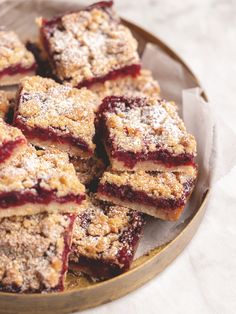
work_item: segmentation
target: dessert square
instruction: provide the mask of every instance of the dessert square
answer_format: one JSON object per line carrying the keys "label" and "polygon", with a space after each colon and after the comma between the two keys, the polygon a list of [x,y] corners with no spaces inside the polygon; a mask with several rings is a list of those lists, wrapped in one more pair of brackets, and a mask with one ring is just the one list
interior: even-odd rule
{"label": "dessert square", "polygon": [[20,130],[7,124],[7,123],[0,118],[0,169],[4,166],[5,166],[14,159],[18,158],[19,153],[20,154],[26,150],[27,146],[27,141],[25,137]]}
{"label": "dessert square", "polygon": [[114,206],[93,200],[88,206],[84,214],[77,216],[74,229],[71,253],[69,259],[69,269],[75,271],[79,271],[98,279],[103,279],[112,277],[128,270],[131,264],[140,238],[142,233],[142,228],[144,224],[144,218],[142,214],[120,206]]}
{"label": "dessert square", "polygon": [[94,108],[97,104],[98,99],[97,96],[87,89],[74,89],[69,86],[63,86],[50,79],[35,76],[24,78],[20,83],[17,107],[15,115],[14,124],[19,127],[31,143],[43,148],[51,147],[53,146],[72,155],[88,158],[93,155],[95,147],[93,139],[95,133],[94,120]]}
{"label": "dessert square", "polygon": [[25,75],[33,75],[36,68],[36,64],[32,53],[28,51],[24,45],[20,40],[16,33],[9,31],[0,29],[0,86],[2,86],[18,84],[21,78]]}
{"label": "dessert square", "polygon": [[10,292],[27,293],[62,291],[64,288],[64,281],[68,266],[68,255],[70,251],[73,226],[76,215],[65,215],[44,213],[30,216],[15,216],[8,218],[1,218],[0,223],[0,291]]}
{"label": "dessert square", "polygon": [[33,215],[41,212],[60,213],[78,213],[82,211],[85,198],[85,187],[79,181],[76,175],[73,165],[69,162],[69,158],[67,154],[54,149],[43,151],[29,146],[26,151],[13,160],[5,167],[0,170],[0,217],[7,217],[15,215]]}
{"label": "dessert square", "polygon": [[161,100],[156,97],[134,98],[111,96],[104,99],[98,110],[97,126],[100,138],[104,141],[105,147],[111,163],[112,169],[122,171],[130,170],[131,171],[141,170],[146,171],[162,171],[166,170],[177,171],[188,171],[194,163],[194,158],[196,155],[196,142],[193,136],[188,133],[183,122],[178,115],[176,106],[174,103]]}
{"label": "dessert square", "polygon": [[117,76],[136,75],[140,72],[140,62],[137,50],[137,42],[132,35],[129,29],[120,23],[121,22],[112,8],[112,1],[102,1],[79,11],[70,13],[49,20],[39,17],[38,22],[40,30],[40,38],[41,44],[51,64],[54,74],[59,81],[69,83],[75,87],[89,86],[94,83],[116,78]]}
{"label": "dessert square", "polygon": [[75,168],[77,176],[80,182],[86,186],[86,187],[91,189],[93,186],[97,184],[99,179],[102,175],[105,169],[105,165],[103,161],[95,155],[89,159],[82,159],[77,157],[73,158],[74,157],[70,158],[70,162],[72,163]]}
{"label": "dessert square", "polygon": [[145,69],[141,69],[140,74],[134,77],[132,76],[121,77],[114,80],[105,81],[104,83],[100,83],[94,84],[89,88],[99,96],[101,100],[108,96],[114,96],[137,97],[141,97],[160,96],[160,87],[158,83],[152,76],[151,72]]}
{"label": "dessert square", "polygon": [[137,172],[105,172],[99,184],[98,188],[97,197],[102,200],[118,205],[133,209],[164,220],[177,220],[181,214],[194,187],[197,174],[196,168],[192,167],[192,171],[188,173],[158,172],[145,172],[141,171]]}

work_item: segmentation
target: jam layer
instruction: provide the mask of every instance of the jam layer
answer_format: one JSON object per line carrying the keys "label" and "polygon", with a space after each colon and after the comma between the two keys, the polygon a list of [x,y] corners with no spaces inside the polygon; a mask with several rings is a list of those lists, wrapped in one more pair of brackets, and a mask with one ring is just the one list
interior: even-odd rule
{"label": "jam layer", "polygon": [[29,138],[30,139],[37,138],[43,141],[47,141],[49,140],[59,144],[61,143],[64,144],[68,144],[74,146],[83,151],[87,152],[92,155],[93,151],[89,148],[88,144],[82,139],[80,138],[76,138],[69,134],[63,134],[59,136],[55,130],[55,129],[51,128],[47,128],[35,127],[32,129],[28,127],[18,119],[16,117],[14,125],[21,129],[25,136]]}
{"label": "jam layer", "polygon": [[32,204],[42,204],[46,205],[50,203],[51,202],[55,202],[61,204],[63,204],[69,202],[74,202],[78,204],[79,205],[85,199],[85,195],[79,195],[69,194],[63,197],[59,197],[56,195],[56,191],[52,190],[48,190],[41,188],[38,183],[38,185],[33,188],[36,192],[37,193],[34,193],[30,191],[18,192],[20,191],[5,192],[0,194],[0,208],[2,209],[6,209],[10,207],[18,206],[22,206],[22,205],[31,203]]}
{"label": "jam layer", "polygon": [[11,66],[1,71],[0,72],[0,77],[4,76],[5,75],[9,75],[9,76],[17,74],[26,74],[27,72],[34,71],[36,68],[36,64],[34,63],[33,65],[28,68],[24,68],[21,64],[17,64],[13,66]]}
{"label": "jam layer", "polygon": [[0,146],[0,163],[2,163],[9,158],[10,158],[13,153],[13,152],[18,146],[26,143],[26,140],[23,138],[19,138],[13,141],[8,141],[4,143]]}
{"label": "jam layer", "polygon": [[117,186],[114,184],[107,183],[99,185],[98,192],[105,195],[118,198],[123,201],[128,201],[132,203],[136,203],[153,206],[157,208],[161,208],[167,210],[173,210],[179,207],[184,206],[186,202],[186,198],[190,193],[193,186],[193,181],[191,180],[185,184],[184,188],[184,192],[182,197],[178,199],[155,198],[148,195],[142,191],[136,191],[129,185],[125,185]]}

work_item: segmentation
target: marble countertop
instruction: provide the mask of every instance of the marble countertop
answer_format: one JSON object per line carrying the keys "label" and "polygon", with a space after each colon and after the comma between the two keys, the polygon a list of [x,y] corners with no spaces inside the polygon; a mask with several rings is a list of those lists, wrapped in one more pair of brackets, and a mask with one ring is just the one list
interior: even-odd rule
{"label": "marble countertop", "polygon": [[[104,314],[108,313],[117,314],[123,313],[136,314],[148,313],[181,314],[187,313],[196,314],[236,314],[236,195],[235,190],[236,166],[231,171],[215,184],[205,217],[195,237],[181,255],[164,271],[151,281],[134,292],[116,301],[82,312],[86,314]],[[156,0],[115,0],[117,9],[122,16],[136,23],[157,35],[179,54],[186,62],[201,81],[213,105],[216,116],[220,117],[219,129],[220,133],[227,125],[229,137],[236,138],[236,125],[235,121],[236,105],[234,100],[236,88],[236,0],[168,0],[164,1]],[[223,147],[221,152],[227,154],[232,164],[232,159],[230,155],[231,147],[227,151]],[[222,140],[223,144],[227,144],[228,136],[223,135]]]}

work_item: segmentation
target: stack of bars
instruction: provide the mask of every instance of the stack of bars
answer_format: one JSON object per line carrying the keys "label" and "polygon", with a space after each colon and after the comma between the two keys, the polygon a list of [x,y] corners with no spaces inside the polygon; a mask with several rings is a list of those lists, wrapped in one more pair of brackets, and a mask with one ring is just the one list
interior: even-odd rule
{"label": "stack of bars", "polygon": [[[0,91],[0,290],[14,292],[39,292],[62,291],[65,286],[65,277],[68,270],[75,274],[81,272],[96,280],[106,279],[129,270],[144,227],[146,215],[165,220],[178,220],[193,189],[197,175],[194,159],[196,155],[196,143],[194,137],[187,132],[183,122],[179,117],[175,103],[161,99],[159,85],[148,70],[142,69],[137,49],[137,42],[128,28],[121,24],[109,1],[104,1],[81,10],[47,20],[43,18],[37,19],[40,35],[35,57],[29,52],[13,32],[1,31],[0,36],[7,39],[0,42],[0,85],[19,84],[16,95]],[[32,75],[32,69],[42,73],[41,64],[48,64],[47,77]],[[32,61],[24,67],[19,62],[19,54]],[[28,68],[31,76],[23,76]]]}

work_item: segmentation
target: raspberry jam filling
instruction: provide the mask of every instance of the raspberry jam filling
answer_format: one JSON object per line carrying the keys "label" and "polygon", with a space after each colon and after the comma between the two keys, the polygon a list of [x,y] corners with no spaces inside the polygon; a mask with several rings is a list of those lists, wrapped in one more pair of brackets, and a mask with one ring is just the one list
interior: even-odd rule
{"label": "raspberry jam filling", "polygon": [[108,80],[114,80],[118,78],[121,78],[127,76],[137,77],[140,73],[141,67],[139,64],[131,64],[133,65],[126,66],[120,69],[115,70],[111,71],[106,75],[102,77],[95,77],[89,80],[85,80],[76,86],[78,88],[85,87],[89,87],[94,84],[97,83],[103,83]]}
{"label": "raspberry jam filling", "polygon": [[98,192],[105,195],[112,197],[118,198],[123,201],[128,201],[132,203],[136,203],[153,206],[157,208],[161,208],[167,210],[173,210],[179,207],[184,206],[186,202],[186,198],[189,194],[193,186],[193,181],[191,180],[184,185],[184,189],[183,196],[178,199],[172,198],[174,199],[160,198],[155,198],[148,195],[142,191],[134,191],[131,185],[125,185],[117,186],[114,184],[107,183],[99,185]]}
{"label": "raspberry jam filling", "polygon": [[35,63],[30,66],[31,67],[26,68],[21,65],[22,64],[17,64],[13,66],[11,66],[1,71],[0,72],[0,77],[4,76],[5,75],[9,75],[9,76],[17,74],[24,74],[28,72],[33,71],[36,69],[36,65]]}
{"label": "raspberry jam filling", "polygon": [[26,143],[26,140],[23,138],[17,138],[17,139],[5,142],[0,146],[0,163],[2,163],[9,158],[10,158],[14,151],[18,146]]}
{"label": "raspberry jam filling", "polygon": [[58,197],[55,190],[47,190],[43,188],[38,184],[33,188],[36,192],[36,193],[29,191],[20,192],[18,191],[6,192],[2,192],[0,195],[0,209],[6,209],[10,207],[20,206],[31,203],[32,204],[42,204],[47,205],[52,202],[57,202],[55,203],[63,204],[69,202],[73,202],[78,204],[79,205],[84,199],[85,201],[85,195],[79,195],[69,194],[65,196],[61,197]]}
{"label": "raspberry jam filling", "polygon": [[169,168],[177,166],[194,166],[194,161],[193,163],[194,156],[190,154],[186,153],[184,153],[177,155],[173,155],[167,150],[163,149],[159,149],[156,151],[147,153],[145,152],[136,153],[129,151],[119,151],[111,150],[111,157],[117,159],[117,160],[122,162],[127,168],[132,169],[133,169],[138,162],[150,161],[156,164],[163,164],[167,167]]}
{"label": "raspberry jam filling", "polygon": [[[88,145],[83,139],[74,137],[69,134],[62,134],[59,136],[56,131],[52,128],[46,128],[37,127],[31,128],[27,127],[24,123],[22,123],[20,119],[16,118],[14,125],[21,129],[25,136],[31,139],[37,138],[43,141],[52,141],[59,144],[68,144],[74,146],[79,149],[83,151],[88,152],[92,156],[93,152],[89,147]],[[60,131],[59,128],[58,131]]]}

